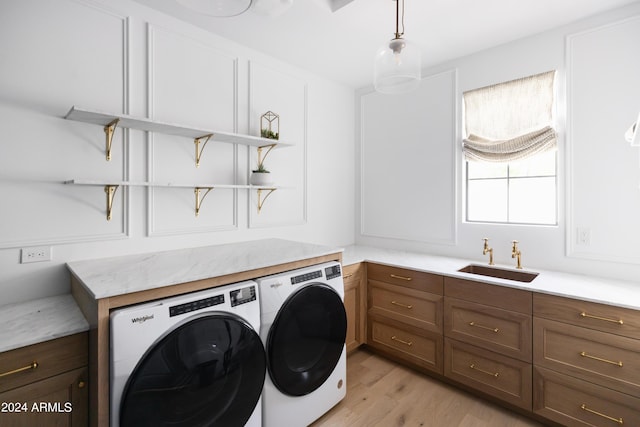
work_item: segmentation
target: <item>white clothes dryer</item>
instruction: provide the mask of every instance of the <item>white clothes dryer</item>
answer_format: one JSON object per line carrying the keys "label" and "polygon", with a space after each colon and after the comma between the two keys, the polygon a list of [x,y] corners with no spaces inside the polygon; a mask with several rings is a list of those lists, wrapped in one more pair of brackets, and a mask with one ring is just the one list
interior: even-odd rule
{"label": "white clothes dryer", "polygon": [[321,416],[343,399],[346,393],[346,351],[345,342],[347,321],[344,305],[344,288],[340,263],[332,262],[257,279],[261,301],[261,335],[267,356],[267,375],[263,392],[263,427],[305,427]]}
{"label": "white clothes dryer", "polygon": [[263,345],[258,333],[260,329],[259,293],[255,282],[249,281],[123,308],[112,312],[110,317],[111,335],[110,373],[111,427],[150,426],[194,427],[237,426],[261,427],[261,396],[266,373],[266,358]]}

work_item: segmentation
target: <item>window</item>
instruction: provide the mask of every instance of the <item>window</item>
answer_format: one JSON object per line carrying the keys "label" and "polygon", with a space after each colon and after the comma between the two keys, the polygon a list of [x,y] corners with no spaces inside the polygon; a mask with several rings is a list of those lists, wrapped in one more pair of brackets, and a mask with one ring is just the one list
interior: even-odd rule
{"label": "window", "polygon": [[486,222],[516,224],[557,225],[557,177],[556,134],[553,123],[554,84],[555,70],[533,76],[470,91],[464,93],[465,121],[466,137],[463,142],[463,151],[466,162],[466,220],[470,222]]}
{"label": "window", "polygon": [[509,163],[495,163],[467,161],[466,166],[467,187],[466,192],[466,220],[470,222],[486,222],[551,225],[557,225],[557,163],[555,150],[547,152]]}

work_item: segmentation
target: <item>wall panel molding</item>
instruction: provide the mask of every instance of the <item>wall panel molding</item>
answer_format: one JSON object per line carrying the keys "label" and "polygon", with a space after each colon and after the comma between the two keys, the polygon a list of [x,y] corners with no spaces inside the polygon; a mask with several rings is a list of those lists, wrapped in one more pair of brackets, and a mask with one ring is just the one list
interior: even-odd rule
{"label": "wall panel molding", "polygon": [[[566,41],[567,95],[566,152],[566,255],[571,258],[634,264],[640,264],[633,236],[640,236],[640,225],[637,220],[640,210],[640,192],[637,185],[640,180],[640,157],[623,138],[624,132],[637,114],[640,87],[621,87],[620,82],[637,80],[640,70],[640,58],[632,53],[637,51],[637,41],[640,37],[640,16],[636,15],[601,26],[568,35]],[[600,174],[600,165],[616,165],[614,173]],[[590,239],[586,244],[578,239],[579,229],[587,233]],[[629,117],[621,117],[611,111],[629,111]],[[636,179],[632,182],[627,177],[635,175]],[[595,80],[608,83],[594,85]],[[608,108],[615,105],[616,109]]]}
{"label": "wall panel molding", "polygon": [[[238,132],[238,58],[197,38],[149,23],[147,27],[147,113],[149,118],[232,132]],[[238,228],[238,190],[214,189],[204,199],[199,217],[195,217],[195,197],[193,189],[147,188],[147,235],[151,237],[234,230]],[[153,182],[183,182],[227,184],[238,184],[238,146],[230,144],[208,143],[203,152],[200,168],[195,168],[194,141],[181,138],[147,132],[147,180]],[[159,57],[166,53],[162,49],[179,57],[175,64],[161,63]],[[191,67],[195,67],[188,76],[181,76]],[[185,48],[178,51],[170,51],[178,45]],[[164,73],[164,82],[158,82],[160,73]],[[168,104],[172,98],[176,101],[177,107]],[[183,87],[185,91],[184,96],[179,92]],[[225,169],[223,174],[216,174],[221,169]],[[160,93],[163,89],[167,94]]]}
{"label": "wall panel molding", "polygon": [[[48,85],[48,79],[54,79],[67,67],[76,72],[82,73],[78,64],[67,64],[68,59],[59,56],[59,64],[51,64],[40,78],[34,81],[28,64],[39,51],[30,49],[31,39],[21,40],[26,46],[17,55],[21,55],[23,62],[14,57],[14,64],[21,63],[24,68],[13,80],[15,86],[25,88],[13,108],[8,104],[6,118],[16,123],[25,122],[33,130],[28,132],[32,140],[29,148],[38,154],[38,159],[31,159],[22,172],[4,182],[12,193],[17,193],[17,202],[5,190],[3,202],[15,208],[16,212],[5,211],[5,226],[7,217],[18,216],[22,222],[33,223],[34,227],[21,229],[20,237],[15,237],[13,232],[0,232],[0,249],[28,246],[65,244],[126,239],[130,236],[130,195],[128,189],[120,188],[116,196],[113,220],[106,222],[105,192],[99,187],[82,187],[62,184],[66,179],[100,179],[105,177],[87,175],[93,171],[87,165],[100,162],[100,168],[119,176],[107,178],[119,181],[128,179],[130,151],[128,130],[118,130],[113,144],[118,147],[118,159],[112,160],[111,165],[104,165],[104,152],[90,150],[93,145],[104,147],[104,133],[100,127],[61,119],[76,101],[89,108],[102,109],[107,102],[111,111],[118,110],[125,114],[129,114],[131,69],[131,21],[125,14],[88,0],[79,0],[51,6],[67,16],[70,22],[51,21],[51,15],[46,10],[30,11],[29,18],[36,22],[42,20],[54,30],[66,24],[66,34],[52,32],[50,39],[39,41],[37,48],[51,54],[60,48],[61,40],[69,39],[71,44],[63,46],[69,56],[84,49],[83,41],[72,37],[90,27],[103,33],[100,42],[109,49],[110,64],[120,64],[117,80],[105,81],[102,87],[89,82],[101,78],[90,73],[79,74],[70,84]],[[75,56],[71,57],[87,68],[95,67],[90,57]],[[109,97],[100,96],[103,91],[110,91],[109,83],[119,85],[122,90]],[[29,98],[34,91],[39,91],[38,106],[32,109],[25,107],[31,102]],[[54,157],[37,147],[41,142],[45,147],[56,146]],[[95,96],[81,91],[86,85],[95,90]],[[38,167],[38,161],[48,162],[52,167]],[[29,23],[21,22],[17,26],[28,28]],[[14,158],[20,158],[19,150],[12,153]],[[67,168],[55,164],[64,162],[69,163]],[[45,55],[40,55],[40,62],[47,60]],[[107,33],[115,26],[117,33]],[[47,114],[49,110],[56,111],[54,116]],[[41,90],[40,86],[47,86],[49,90]],[[78,146],[84,152],[73,151]],[[38,133],[47,133],[45,138]]]}
{"label": "wall panel molding", "polygon": [[361,184],[360,201],[360,234],[367,237],[388,238],[426,243],[453,245],[457,241],[458,203],[457,185],[459,172],[457,147],[458,133],[457,69],[453,69],[423,77],[420,88],[412,93],[391,97],[372,92],[360,96],[360,180]]}
{"label": "wall panel molding", "polygon": [[[283,226],[301,225],[307,223],[308,197],[307,161],[308,115],[308,83],[298,77],[254,60],[249,62],[249,105],[248,112],[249,134],[260,135],[260,116],[270,110],[280,115],[280,139],[293,146],[274,149],[265,162],[265,167],[273,173],[276,185],[286,187],[277,190],[270,195],[260,213],[257,212],[257,191],[249,191],[248,218],[249,228],[261,228]],[[255,149],[249,149],[247,158],[248,182],[251,172],[257,164],[257,153]]]}

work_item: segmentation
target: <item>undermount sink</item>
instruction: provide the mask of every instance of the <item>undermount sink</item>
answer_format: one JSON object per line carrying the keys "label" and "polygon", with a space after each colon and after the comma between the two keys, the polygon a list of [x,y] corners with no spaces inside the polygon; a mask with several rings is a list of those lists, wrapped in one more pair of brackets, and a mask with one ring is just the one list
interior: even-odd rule
{"label": "undermount sink", "polygon": [[522,282],[532,282],[538,275],[538,273],[512,270],[482,265],[470,264],[457,271],[478,275],[511,280]]}

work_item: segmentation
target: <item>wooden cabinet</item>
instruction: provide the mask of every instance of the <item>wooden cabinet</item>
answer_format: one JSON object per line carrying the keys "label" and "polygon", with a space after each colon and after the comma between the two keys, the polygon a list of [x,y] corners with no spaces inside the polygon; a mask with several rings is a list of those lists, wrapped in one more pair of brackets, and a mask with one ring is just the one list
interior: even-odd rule
{"label": "wooden cabinet", "polygon": [[532,407],[531,374],[532,347],[531,338],[532,317],[531,312],[532,293],[525,291],[454,278],[444,278],[444,329],[445,340],[444,355],[444,376],[529,411]]}
{"label": "wooden cabinet", "polygon": [[536,294],[533,301],[534,317],[533,331],[534,355],[534,412],[558,422],[569,425],[640,425],[640,343],[639,316],[637,312],[605,305],[546,295]]}
{"label": "wooden cabinet", "polygon": [[20,427],[45,426],[86,426],[88,422],[88,342],[87,333],[81,333],[10,351],[0,354],[0,406],[0,425]]}
{"label": "wooden cabinet", "polygon": [[364,267],[362,263],[348,265],[343,267],[344,294],[344,302],[347,318],[346,349],[348,353],[359,347],[365,340],[365,327],[366,321],[365,317],[366,307],[366,288],[364,282]]}
{"label": "wooden cabinet", "polygon": [[640,312],[633,310],[452,277],[444,277],[408,269],[369,263],[367,267],[367,345],[382,354],[427,372],[442,374],[453,382],[525,410],[533,417],[568,426],[593,426],[640,425]]}
{"label": "wooden cabinet", "polygon": [[367,342],[369,346],[386,355],[407,362],[416,367],[441,374],[443,369],[442,356],[443,341],[442,330],[443,290],[443,277],[437,275],[383,265],[367,264],[367,297],[368,303]]}

